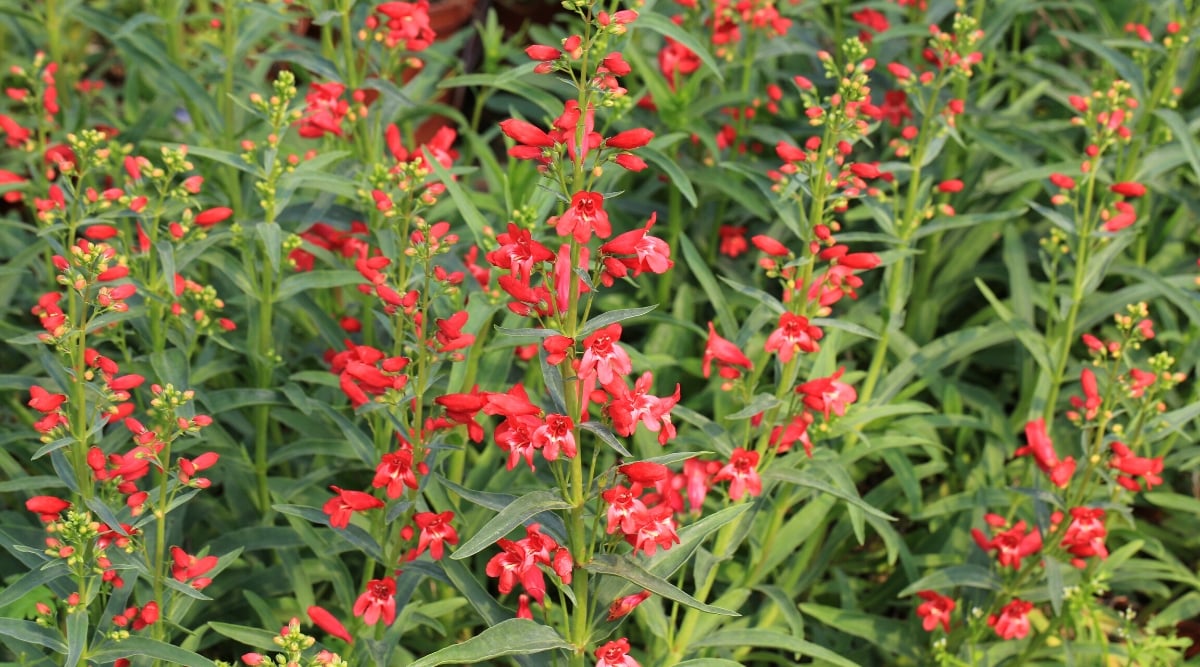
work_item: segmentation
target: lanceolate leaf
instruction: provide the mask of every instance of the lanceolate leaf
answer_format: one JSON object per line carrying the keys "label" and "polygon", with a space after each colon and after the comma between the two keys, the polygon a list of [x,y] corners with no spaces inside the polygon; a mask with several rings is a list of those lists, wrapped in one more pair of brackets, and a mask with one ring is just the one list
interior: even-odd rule
{"label": "lanceolate leaf", "polygon": [[456,560],[467,558],[496,543],[500,538],[504,537],[513,529],[535,515],[548,510],[568,509],[572,506],[563,500],[560,491],[553,489],[546,489],[532,492],[515,500],[502,510],[490,521],[450,556]]}
{"label": "lanceolate leaf", "polygon": [[963,564],[945,567],[913,583],[901,591],[897,596],[902,597],[912,595],[919,591],[929,589],[939,591],[949,591],[957,586],[983,589],[988,590],[1001,590],[1001,582],[991,570],[975,565],[967,565]]}
{"label": "lanceolate leaf", "polygon": [[50,649],[58,653],[67,653],[67,645],[62,641],[59,633],[43,627],[29,621],[7,618],[0,618],[0,634],[24,642],[39,645]]}
{"label": "lanceolate leaf", "polygon": [[647,571],[627,557],[613,554],[599,554],[589,563],[584,566],[590,572],[620,577],[646,590],[689,607],[708,613],[727,616],[740,616],[737,612],[703,603],[666,580]]}
{"label": "lanceolate leaf", "polygon": [[776,467],[763,474],[763,478],[776,479],[800,486],[808,487],[840,498],[868,514],[889,521],[894,521],[895,518],[877,509],[866,502],[860,497],[848,491],[843,490],[805,472],[787,468]]}
{"label": "lanceolate leaf", "polygon": [[844,658],[830,650],[784,633],[770,630],[750,629],[722,630],[692,644],[690,648],[721,647],[758,647],[782,649],[843,667],[859,667],[858,664]]}
{"label": "lanceolate leaf", "polygon": [[459,644],[442,649],[411,663],[409,667],[434,667],[447,664],[472,664],[505,656],[535,653],[558,649],[569,649],[573,646],[563,639],[556,630],[530,620],[513,618],[502,622]]}
{"label": "lanceolate leaf", "polygon": [[652,305],[650,306],[618,310],[607,312],[588,320],[581,329],[579,333],[580,336],[586,336],[600,329],[609,325],[646,314],[654,310],[658,306]]}
{"label": "lanceolate leaf", "polygon": [[195,653],[173,645],[145,637],[131,637],[93,653],[89,656],[91,660],[97,663],[105,663],[112,662],[118,659],[136,656],[145,656],[174,665],[182,665],[186,667],[216,667],[215,663]]}

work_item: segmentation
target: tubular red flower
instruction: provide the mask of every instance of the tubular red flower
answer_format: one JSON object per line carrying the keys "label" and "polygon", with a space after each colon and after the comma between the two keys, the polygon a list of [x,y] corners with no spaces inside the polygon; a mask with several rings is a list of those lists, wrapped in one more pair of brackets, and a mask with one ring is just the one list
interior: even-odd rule
{"label": "tubular red flower", "polygon": [[648,129],[642,128],[638,128],[621,132],[607,139],[604,143],[609,147],[624,150],[631,150],[643,147],[649,143],[654,137],[654,133]]}

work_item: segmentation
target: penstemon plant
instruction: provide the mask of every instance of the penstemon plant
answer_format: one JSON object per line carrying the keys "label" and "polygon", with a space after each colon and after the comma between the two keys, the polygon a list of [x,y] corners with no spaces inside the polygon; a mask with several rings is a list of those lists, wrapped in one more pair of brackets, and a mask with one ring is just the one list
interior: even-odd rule
{"label": "penstemon plant", "polygon": [[0,0],[0,192],[0,389],[0,663],[32,665],[392,665],[499,664],[576,666],[1186,664],[1195,654],[1197,466],[1197,243],[1191,194],[1199,177],[1192,42],[1200,11],[1192,0],[1153,4],[882,0],[874,2],[564,1],[538,16],[505,2],[479,8],[460,26],[446,25],[455,3],[354,0],[49,0]]}

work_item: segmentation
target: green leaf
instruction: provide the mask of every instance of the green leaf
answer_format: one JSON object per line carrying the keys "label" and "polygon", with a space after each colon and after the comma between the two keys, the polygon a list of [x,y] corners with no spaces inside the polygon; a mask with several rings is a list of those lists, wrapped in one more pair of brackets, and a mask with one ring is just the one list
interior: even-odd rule
{"label": "green leaf", "polygon": [[499,604],[479,582],[472,572],[465,567],[463,563],[450,559],[444,558],[437,561],[443,571],[459,593],[464,596],[480,616],[489,624],[498,624],[512,616],[512,612]]}
{"label": "green leaf", "polygon": [[545,489],[532,492],[513,501],[495,516],[470,539],[454,552],[450,557],[455,560],[467,558],[493,545],[512,530],[537,514],[549,510],[569,509],[571,505],[562,499],[561,492],[556,489]]}
{"label": "green leaf", "polygon": [[209,621],[207,625],[219,634],[250,647],[272,651],[278,650],[278,646],[274,643],[277,633],[255,628],[214,621]]}
{"label": "green leaf", "polygon": [[757,647],[781,649],[795,653],[805,655],[843,667],[859,667],[859,665],[838,655],[832,651],[807,641],[796,638],[784,633],[770,630],[752,629],[733,629],[720,631],[690,645],[691,649],[718,647]]}
{"label": "green leaf", "polygon": [[1102,43],[1094,36],[1074,32],[1058,30],[1051,30],[1051,34],[1057,37],[1065,39],[1091,52],[1112,66],[1121,78],[1132,85],[1134,90],[1134,96],[1138,99],[1146,99],[1145,83],[1141,69],[1134,61],[1124,54]]}
{"label": "green leaf", "polygon": [[487,247],[484,241],[485,235],[484,231],[489,225],[478,208],[451,175],[435,158],[426,148],[424,152],[426,163],[443,184],[450,195],[458,211],[470,229],[476,244],[482,247]]}
{"label": "green leaf", "polygon": [[638,150],[638,155],[662,169],[670,179],[673,184],[694,209],[698,204],[698,199],[694,188],[686,172],[672,159],[660,151],[647,147]]}
{"label": "green leaf", "polygon": [[1016,337],[1046,374],[1052,373],[1053,365],[1050,360],[1048,347],[1045,338],[1027,321],[1016,318],[1012,312],[1006,307],[978,276],[974,282],[1001,320],[1011,327]]}
{"label": "green leaf", "polygon": [[911,624],[899,620],[874,615],[851,609],[836,608],[817,604],[801,603],[799,607],[801,612],[836,630],[865,640],[887,652],[916,659],[917,655],[914,644],[910,640]]}
{"label": "green leaf", "polygon": [[678,663],[676,667],[745,667],[742,663],[736,661],[718,658],[698,658]]}
{"label": "green leaf", "polygon": [[0,635],[7,636],[23,642],[39,645],[50,649],[58,653],[67,653],[67,645],[62,641],[59,633],[43,627],[29,621],[7,618],[0,618]]}
{"label": "green leaf", "polygon": [[[382,549],[376,540],[362,528],[349,523],[345,528],[331,528],[334,532],[341,536],[368,556],[380,562],[384,560]],[[281,513],[302,518],[312,523],[329,526],[329,516],[318,508],[300,505],[276,504],[271,507]]]}
{"label": "green leaf", "polygon": [[590,319],[584,324],[579,333],[579,337],[583,337],[612,324],[644,315],[656,309],[657,305],[611,311],[602,314]]}
{"label": "green leaf", "polygon": [[169,664],[180,665],[187,667],[216,667],[215,663],[195,653],[176,646],[152,639],[143,637],[131,637],[110,645],[89,655],[89,659],[94,662],[105,663],[113,662],[118,659],[133,656],[144,656],[165,661]]}
{"label": "green leaf", "polygon": [[188,156],[205,158],[234,168],[252,175],[257,175],[258,171],[257,167],[243,160],[240,155],[230,152],[202,146],[194,146],[188,145]]}
{"label": "green leaf", "polygon": [[717,62],[705,46],[698,41],[694,36],[662,15],[650,12],[643,12],[638,17],[637,21],[633,24],[635,28],[645,28],[678,42],[696,54],[712,73],[719,82],[724,80]]}
{"label": "green leaf", "polygon": [[893,521],[896,519],[872,506],[855,493],[837,488],[827,482],[805,472],[788,468],[777,467],[764,472],[763,477],[767,479],[774,479],[820,491],[837,497],[868,514],[887,521]]}
{"label": "green leaf", "polygon": [[772,394],[765,393],[761,393],[753,397],[750,403],[738,411],[726,416],[726,420],[736,420],[749,419],[769,409],[779,406],[783,403]]}
{"label": "green leaf", "polygon": [[298,293],[312,289],[327,289],[349,285],[355,285],[365,282],[361,274],[356,271],[348,270],[317,270],[288,276],[281,281],[275,295],[275,301],[282,301]]}
{"label": "green leaf", "polygon": [[719,329],[728,335],[732,335],[739,330],[738,323],[717,281],[707,263],[701,256],[689,238],[685,235],[681,235],[679,241],[689,270],[700,284],[713,307],[719,324]]}
{"label": "green leaf", "polygon": [[897,597],[904,597],[912,595],[922,590],[946,591],[958,586],[998,591],[1002,588],[1000,581],[990,569],[975,565],[964,564],[945,567],[909,585],[899,593]]}
{"label": "green leaf", "polygon": [[623,457],[629,458],[634,457],[617,438],[614,432],[606,425],[600,422],[592,421],[589,421],[579,424],[579,428],[590,431],[594,434],[603,442]]}
{"label": "green leaf", "polygon": [[1192,132],[1188,129],[1187,124],[1180,114],[1172,109],[1160,109],[1155,111],[1155,115],[1159,116],[1169,127],[1175,139],[1180,145],[1189,163],[1198,182],[1200,182],[1200,152]]}
{"label": "green leaf", "polygon": [[470,664],[505,656],[530,654],[559,649],[572,649],[572,645],[566,641],[553,629],[530,620],[513,618],[502,622],[459,644],[441,649],[410,664],[410,667],[433,667],[446,664]]}
{"label": "green leaf", "polygon": [[666,580],[646,570],[625,556],[613,554],[598,554],[583,568],[594,573],[619,577],[665,598],[707,613],[726,616],[740,616],[738,612],[703,603]]}
{"label": "green leaf", "polygon": [[62,561],[49,561],[47,566],[28,572],[12,583],[0,594],[0,608],[5,607],[19,600],[26,594],[49,582],[70,574]]}
{"label": "green leaf", "polygon": [[78,664],[88,643],[89,635],[89,614],[81,608],[76,613],[72,613],[67,616],[66,625],[67,654],[63,664],[70,665]]}
{"label": "green leaf", "polygon": [[[438,482],[463,499],[474,504],[499,512],[505,508],[518,498],[514,495],[501,493],[491,493],[467,488],[454,483],[444,477],[438,476]],[[566,528],[561,516],[550,511],[536,517],[544,532],[550,535],[560,542],[566,542]]]}
{"label": "green leaf", "polygon": [[994,322],[988,325],[961,329],[930,342],[905,359],[889,372],[881,382],[873,400],[882,403],[887,402],[909,384],[915,375],[928,376],[981,350],[1011,340],[1011,334],[1002,322]]}
{"label": "green leaf", "polygon": [[38,491],[43,493],[51,489],[66,487],[64,482],[55,476],[43,475],[36,475],[27,477],[0,482],[0,493],[8,493],[30,491]]}

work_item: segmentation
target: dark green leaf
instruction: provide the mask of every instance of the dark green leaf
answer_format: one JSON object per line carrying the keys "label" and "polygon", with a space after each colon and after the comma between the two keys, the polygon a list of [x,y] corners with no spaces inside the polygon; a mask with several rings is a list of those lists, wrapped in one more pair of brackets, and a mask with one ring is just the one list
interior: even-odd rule
{"label": "dark green leaf", "polygon": [[515,500],[503,509],[474,535],[451,555],[452,559],[459,560],[469,557],[493,545],[512,530],[537,514],[550,510],[568,509],[572,506],[562,499],[561,492],[555,489],[546,489],[529,493]]}
{"label": "dark green leaf", "polygon": [[590,319],[584,324],[579,333],[581,337],[586,336],[606,326],[619,322],[644,315],[654,310],[658,306],[652,305],[643,307],[617,310],[607,312]]}
{"label": "dark green leaf", "polygon": [[573,646],[567,642],[553,629],[530,620],[513,618],[502,622],[459,644],[441,649],[410,664],[410,667],[433,667],[446,664],[471,664],[511,655],[522,655],[558,649],[569,649]]}
{"label": "dark green leaf", "polygon": [[737,612],[706,604],[683,591],[665,579],[649,572],[625,556],[613,554],[599,554],[583,568],[594,573],[619,577],[665,598],[707,613],[728,616],[741,616]]}

